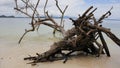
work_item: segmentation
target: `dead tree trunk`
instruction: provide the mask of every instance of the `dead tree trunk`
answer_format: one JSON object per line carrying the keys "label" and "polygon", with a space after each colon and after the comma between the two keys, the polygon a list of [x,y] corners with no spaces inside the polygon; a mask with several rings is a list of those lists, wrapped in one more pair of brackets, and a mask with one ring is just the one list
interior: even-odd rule
{"label": "dead tree trunk", "polygon": [[109,50],[107,44],[108,43],[106,43],[104,38],[101,32],[102,31],[98,31],[100,37],[103,47],[104,48],[106,53],[109,58],[110,56]]}
{"label": "dead tree trunk", "polygon": [[[91,13],[90,10],[94,7],[90,7],[83,15],[76,20],[73,20],[71,17],[70,20],[72,20],[73,24],[75,27],[67,31],[66,30],[66,35],[62,40],[55,43],[51,46],[50,50],[47,51],[35,57],[37,59],[33,59],[33,61],[34,62],[30,62],[32,63],[30,64],[40,62],[54,60],[52,59],[57,60],[53,58],[55,58],[56,54],[60,54],[62,55],[61,59],[65,59],[65,58],[70,56],[70,54],[76,51],[82,51],[87,53],[90,54],[98,56],[100,56],[100,54],[102,54],[104,48],[106,53],[110,58],[110,55],[108,47],[103,36],[101,32],[103,32],[107,34],[108,36],[109,37],[119,45],[120,40],[106,28],[100,26],[99,23],[103,23],[101,21],[105,18],[111,14],[110,11],[110,10],[102,16],[101,17],[98,21],[95,21],[96,20],[95,18],[93,19],[93,12],[97,9],[94,9]],[[98,36],[100,39],[102,43],[101,45],[97,40],[96,36]],[[65,54],[61,51],[65,50],[70,51],[69,53]],[[94,20],[94,23],[93,25],[89,20],[92,20],[91,19]],[[26,59],[25,57],[25,60],[30,59],[32,59],[31,57],[27,57]],[[97,47],[93,44],[94,43],[96,43]],[[66,62],[66,61],[67,60],[63,61]]]}
{"label": "dead tree trunk", "polygon": [[[43,19],[41,19],[37,10],[38,5],[40,0],[38,0],[35,6],[31,5],[30,1],[29,0],[23,1],[25,0],[20,0],[28,7],[24,7],[25,10],[26,8],[26,11],[22,10],[19,6],[17,2],[17,0],[15,0],[16,5],[15,10],[16,10],[26,15],[31,18],[31,22],[30,24],[32,27],[33,28],[29,30],[25,30],[25,32],[21,38],[20,37],[19,43],[20,43],[24,36],[29,32],[33,31],[38,30],[40,25],[42,24],[50,27],[54,29],[54,32],[52,33],[55,33],[55,31],[58,31],[62,33],[64,38],[59,41],[54,43],[49,50],[41,54],[36,53],[37,56],[29,57],[24,58],[24,60],[31,60],[33,61],[29,63],[31,64],[38,63],[38,62],[53,61],[63,59],[65,59],[64,64],[67,60],[67,59],[71,54],[72,53],[77,51],[81,51],[87,54],[89,54],[94,55],[99,57],[103,52],[104,54],[104,48],[106,53],[108,57],[110,57],[110,53],[106,42],[102,33],[104,33],[112,40],[118,45],[120,46],[120,39],[115,36],[110,30],[106,28],[101,26],[103,20],[111,15],[111,10],[112,8],[107,12],[101,16],[98,20],[95,18],[94,13],[97,9],[98,8],[93,9],[93,6],[92,6],[85,11],[82,16],[80,16],[75,20],[74,21],[71,17],[70,19],[72,22],[74,26],[70,30],[66,31],[65,32],[63,20],[64,14],[68,6],[66,6],[64,10],[61,10],[61,9],[58,4],[58,2],[59,1],[55,0],[56,4],[57,7],[61,14],[61,20],[59,25],[48,13],[48,11],[46,12],[45,8],[46,8],[48,0],[46,0],[45,7],[44,5],[44,10],[45,18]],[[27,11],[27,9],[30,8],[33,12],[32,17]],[[102,43],[101,45],[97,40],[99,37]],[[62,51],[70,51],[67,54]],[[62,56],[57,56],[57,55],[61,55]],[[36,18],[37,15],[37,20]],[[48,21],[50,22],[45,22]]]}

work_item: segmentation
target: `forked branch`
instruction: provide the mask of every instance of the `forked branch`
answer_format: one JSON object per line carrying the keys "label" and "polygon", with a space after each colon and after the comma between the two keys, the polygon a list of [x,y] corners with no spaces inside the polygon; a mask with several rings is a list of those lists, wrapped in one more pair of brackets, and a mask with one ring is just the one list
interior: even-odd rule
{"label": "forked branch", "polygon": [[[52,28],[56,31],[58,31],[63,34],[64,37],[65,35],[65,30],[62,24],[64,23],[62,23],[63,21],[64,14],[68,6],[67,5],[63,11],[62,11],[59,5],[58,6],[58,2],[59,1],[55,0],[56,1],[56,5],[58,9],[62,15],[61,17],[61,21],[62,22],[58,23],[48,14],[48,10],[46,13],[46,9],[48,1],[49,0],[46,0],[44,7],[44,14],[45,16],[44,17],[46,18],[42,19],[41,20],[40,15],[38,11],[37,12],[37,8],[39,4],[40,0],[37,0],[36,4],[35,5],[35,6],[32,5],[30,1],[31,0],[21,0],[21,2],[26,6],[21,6],[23,7],[21,10],[21,8],[18,4],[17,0],[15,0],[16,7],[14,9],[24,14],[30,18],[31,18],[31,23],[30,24],[32,28],[32,29],[27,30],[26,28],[25,31],[25,32],[20,39],[18,43],[20,43],[24,36],[29,32],[37,30],[38,31],[40,25],[42,24]],[[32,12],[32,16],[31,13],[30,14],[27,10],[29,7]],[[50,22],[45,22],[45,21],[49,21]],[[24,10],[25,8],[25,12]]]}

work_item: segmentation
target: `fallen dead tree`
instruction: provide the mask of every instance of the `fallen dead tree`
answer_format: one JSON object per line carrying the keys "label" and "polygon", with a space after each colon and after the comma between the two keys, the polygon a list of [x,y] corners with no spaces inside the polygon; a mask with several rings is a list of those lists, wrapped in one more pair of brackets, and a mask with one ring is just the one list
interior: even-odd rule
{"label": "fallen dead tree", "polygon": [[[111,12],[112,8],[104,14],[98,19],[95,18],[94,13],[97,9],[98,8],[93,9],[93,6],[92,6],[85,11],[81,16],[79,14],[79,17],[75,20],[71,18],[69,18],[72,22],[74,26],[69,30],[65,31],[63,25],[64,23],[62,22],[65,11],[66,10],[68,6],[67,5],[63,12],[58,5],[58,1],[56,0],[56,5],[58,9],[61,13],[61,20],[60,24],[56,23],[54,19],[53,18],[49,16],[48,12],[46,12],[44,11],[46,15],[47,17],[44,19],[39,18],[39,16],[37,21],[34,15],[36,14],[39,15],[36,9],[39,3],[39,0],[38,1],[35,7],[29,7],[33,9],[33,15],[31,16],[26,12],[22,11],[18,6],[17,4],[17,0],[15,0],[16,2],[16,10],[21,12],[25,14],[31,18],[32,19],[31,23],[32,29],[30,30],[25,30],[25,32],[21,38],[20,37],[19,44],[23,38],[25,34],[31,31],[35,31],[35,29],[38,29],[41,24],[43,24],[50,27],[54,29],[53,33],[55,33],[55,31],[58,31],[62,33],[63,35],[63,39],[59,40],[61,41],[56,42],[50,46],[52,47],[47,51],[41,54],[37,53],[36,52],[36,56],[30,56],[23,59],[26,60],[31,60],[33,61],[28,64],[34,64],[40,62],[53,61],[60,60],[64,59],[64,64],[73,52],[75,52],[80,51],[87,54],[88,55],[94,55],[98,57],[102,54],[106,54],[109,58],[110,57],[110,53],[108,48],[106,40],[104,38],[103,33],[105,34],[118,45],[120,46],[120,39],[115,36],[110,30],[110,29],[103,27],[102,24],[103,20],[111,15]],[[29,0],[25,0],[27,1],[25,2],[22,0],[27,6],[31,6],[27,4],[29,4]],[[44,9],[45,11],[45,8],[47,4],[48,0],[46,0],[45,6]],[[47,22],[45,21],[49,21],[53,23],[52,24]],[[100,39],[101,43],[97,41]],[[64,51],[69,51],[66,53],[62,51]]]}

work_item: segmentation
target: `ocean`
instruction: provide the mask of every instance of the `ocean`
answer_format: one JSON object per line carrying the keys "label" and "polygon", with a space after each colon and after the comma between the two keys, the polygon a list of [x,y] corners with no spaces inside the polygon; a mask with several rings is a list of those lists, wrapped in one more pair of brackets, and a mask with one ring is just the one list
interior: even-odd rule
{"label": "ocean", "polygon": [[[30,23],[30,19],[28,18],[0,18],[0,40],[10,40],[8,41],[12,40],[16,42],[17,42],[22,35],[25,31],[25,29],[29,29],[32,27],[28,24]],[[24,39],[29,40],[38,41],[42,40],[40,41],[44,41],[47,40],[51,38],[52,39],[54,38],[52,34],[52,31],[54,31],[50,28],[46,26],[42,25],[41,24],[39,31],[30,32],[26,35]],[[110,28],[113,33],[118,37],[120,38],[120,21],[105,20],[103,23],[103,27],[105,27]],[[73,28],[72,23],[69,19],[65,19],[65,29],[67,30],[71,28],[72,26]],[[60,19],[54,19],[58,22],[60,22]]]}
{"label": "ocean", "polygon": [[[0,42],[3,41],[11,41],[18,42],[20,38],[23,34],[25,31],[25,29],[31,29],[31,26],[28,24],[30,23],[30,19],[28,18],[0,18]],[[34,41],[38,41],[36,42],[45,41],[54,41],[58,39],[59,37],[60,39],[60,36],[63,36],[59,33],[57,33],[57,36],[59,36],[57,39],[57,37],[55,38],[52,33],[53,31],[54,30],[49,27],[42,25],[41,25],[38,32],[37,31],[31,32],[28,33],[28,35],[27,33],[23,39],[23,41],[31,41],[29,40]],[[70,20],[65,19],[65,21],[67,21],[65,24],[65,28],[66,30],[71,28],[69,27],[72,27],[72,24]],[[58,22],[60,22],[60,19],[54,19]]]}

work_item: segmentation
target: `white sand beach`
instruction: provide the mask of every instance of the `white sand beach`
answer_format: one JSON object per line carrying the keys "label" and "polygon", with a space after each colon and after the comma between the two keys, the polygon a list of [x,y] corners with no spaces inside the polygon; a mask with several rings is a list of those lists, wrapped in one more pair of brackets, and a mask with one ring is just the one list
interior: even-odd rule
{"label": "white sand beach", "polygon": [[0,68],[119,68],[120,66],[120,61],[119,59],[120,55],[119,51],[120,53],[120,48],[116,45],[112,43],[108,45],[110,49],[111,55],[111,57],[107,57],[106,55],[102,55],[99,57],[90,56],[86,56],[82,55],[77,57],[73,57],[69,58],[69,60],[64,64],[61,62],[64,60],[61,60],[53,62],[49,62],[39,63],[35,66],[29,65],[31,64],[25,64],[31,61],[24,61],[23,58],[29,56],[27,55],[31,55],[34,56],[36,52],[37,53],[42,53],[49,49],[50,45],[54,42],[43,42],[27,41],[20,44],[22,45],[18,45],[17,42],[13,41],[5,41],[1,40],[0,43]]}

